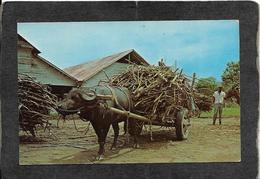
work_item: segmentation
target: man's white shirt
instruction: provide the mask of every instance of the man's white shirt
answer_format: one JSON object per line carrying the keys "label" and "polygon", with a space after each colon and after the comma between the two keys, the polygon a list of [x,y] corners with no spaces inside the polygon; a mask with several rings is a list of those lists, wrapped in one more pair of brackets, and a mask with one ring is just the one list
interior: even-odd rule
{"label": "man's white shirt", "polygon": [[213,95],[215,99],[215,104],[219,103],[223,104],[224,98],[226,96],[225,92],[221,91],[220,93],[217,91],[215,91]]}

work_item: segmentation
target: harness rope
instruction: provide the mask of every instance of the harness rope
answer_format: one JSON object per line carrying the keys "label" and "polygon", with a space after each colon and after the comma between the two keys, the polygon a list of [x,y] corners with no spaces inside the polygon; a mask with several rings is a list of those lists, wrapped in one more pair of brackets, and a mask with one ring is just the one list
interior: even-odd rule
{"label": "harness rope", "polygon": [[[80,112],[81,109],[84,109],[84,107],[80,107],[80,108],[74,110],[60,109],[61,108],[54,109],[65,118],[67,115],[75,114],[79,112]],[[90,122],[89,122],[87,127],[86,130],[80,131],[80,129],[79,131],[76,125],[75,120],[73,117],[74,128],[75,128],[77,132],[82,132],[86,131],[85,132],[84,134],[86,135],[89,130]],[[60,119],[60,118],[58,118],[57,125],[57,127]],[[80,118],[82,121],[86,122],[86,121]]]}
{"label": "harness rope", "polygon": [[129,96],[120,88],[116,87],[120,90],[125,94],[128,100],[128,106],[129,110],[127,112],[125,109],[118,101],[117,97],[115,93],[115,90],[111,87],[108,85],[105,86],[111,91],[112,97],[112,101],[114,101],[118,107],[120,107],[123,111],[127,113],[126,126],[127,124],[126,129],[126,139],[128,144],[129,142],[129,129],[128,131],[129,125],[129,118],[130,104],[131,106]]}
{"label": "harness rope", "polygon": [[56,108],[55,110],[61,114],[62,115],[67,115],[74,114],[78,112],[85,107],[81,107],[79,108],[74,110],[70,110],[66,109]]}

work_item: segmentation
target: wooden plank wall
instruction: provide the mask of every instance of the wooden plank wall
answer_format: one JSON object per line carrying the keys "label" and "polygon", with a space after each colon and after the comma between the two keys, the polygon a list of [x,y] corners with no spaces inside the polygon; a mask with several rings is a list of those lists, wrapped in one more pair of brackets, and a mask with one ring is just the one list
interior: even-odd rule
{"label": "wooden plank wall", "polygon": [[35,54],[34,56],[31,52],[32,49],[28,48],[18,47],[18,73],[23,73],[35,78],[38,81],[44,84],[56,85],[67,86],[75,86],[76,82],[71,79],[49,65],[40,59]]}

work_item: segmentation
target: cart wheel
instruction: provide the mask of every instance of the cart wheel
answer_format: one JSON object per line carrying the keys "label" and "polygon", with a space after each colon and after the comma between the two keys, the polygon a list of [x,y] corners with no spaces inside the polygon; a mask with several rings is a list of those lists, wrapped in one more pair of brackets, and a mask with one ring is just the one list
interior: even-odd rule
{"label": "cart wheel", "polygon": [[129,119],[129,134],[132,135],[136,135],[134,134],[139,135],[140,135],[142,131],[143,126],[143,122],[135,121],[131,120],[131,122]]}
{"label": "cart wheel", "polygon": [[189,131],[190,121],[187,115],[188,114],[188,110],[185,108],[181,109],[177,114],[176,122],[175,123],[176,131],[176,135],[178,140],[183,140],[187,139]]}

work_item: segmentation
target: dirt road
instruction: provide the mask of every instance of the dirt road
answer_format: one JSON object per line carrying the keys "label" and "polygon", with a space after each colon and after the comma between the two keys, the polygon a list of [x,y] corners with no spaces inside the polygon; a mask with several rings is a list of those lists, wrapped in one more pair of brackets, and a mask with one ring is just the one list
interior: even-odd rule
{"label": "dirt road", "polygon": [[[175,129],[169,129],[157,127],[153,127],[153,133],[154,141],[150,142],[149,132],[144,130],[139,140],[140,148],[136,149],[132,149],[132,141],[127,145],[123,145],[126,137],[122,135],[119,138],[119,148],[115,150],[109,150],[113,139],[113,131],[111,127],[107,140],[106,147],[105,159],[100,161],[94,161],[98,150],[97,138],[91,126],[86,135],[84,132],[78,132],[74,129],[73,121],[66,121],[64,124],[60,123],[60,128],[56,128],[56,121],[52,121],[53,125],[52,130],[54,135],[48,137],[48,132],[41,131],[38,134],[43,141],[29,141],[23,135],[21,139],[28,142],[20,142],[20,165],[41,164],[73,164],[96,163],[153,163],[184,162],[240,162],[240,122],[239,117],[223,118],[223,125],[212,125],[212,120],[208,118],[197,118],[193,119],[188,140],[178,142],[175,138]],[[76,126],[82,131],[86,128],[87,123],[76,119]],[[121,134],[124,132],[121,125]]]}

